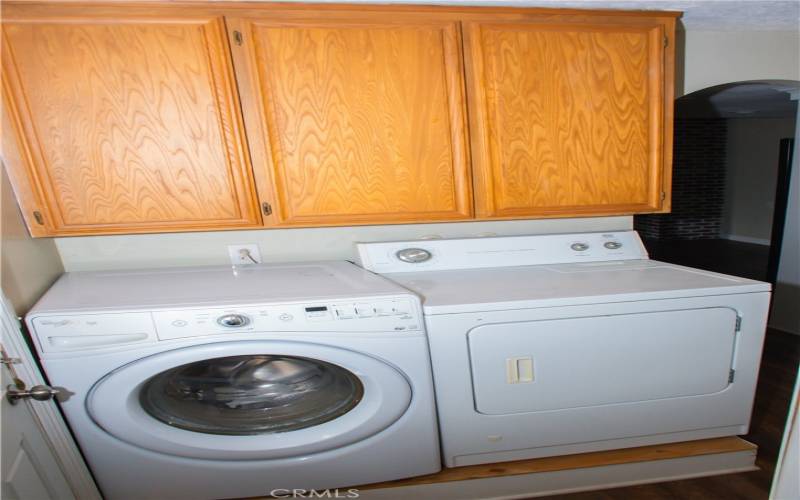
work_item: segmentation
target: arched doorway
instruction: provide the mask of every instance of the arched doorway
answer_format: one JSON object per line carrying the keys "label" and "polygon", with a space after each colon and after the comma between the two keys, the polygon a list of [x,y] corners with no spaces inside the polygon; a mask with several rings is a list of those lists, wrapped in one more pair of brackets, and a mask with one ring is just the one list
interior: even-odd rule
{"label": "arched doorway", "polygon": [[675,111],[672,213],[635,216],[635,227],[642,235],[653,258],[775,283],[785,223],[791,161],[800,93],[800,82],[785,80],[762,80],[729,83],[700,90],[676,99]]}

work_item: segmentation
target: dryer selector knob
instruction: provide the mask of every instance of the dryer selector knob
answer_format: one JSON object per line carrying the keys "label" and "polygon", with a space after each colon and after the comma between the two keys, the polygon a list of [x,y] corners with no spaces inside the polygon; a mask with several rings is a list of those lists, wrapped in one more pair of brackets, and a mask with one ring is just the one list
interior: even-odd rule
{"label": "dryer selector knob", "polygon": [[396,252],[396,257],[400,260],[407,263],[421,263],[429,260],[433,257],[430,251],[420,248],[406,248]]}
{"label": "dryer selector knob", "polygon": [[248,316],[240,314],[228,314],[221,316],[216,320],[218,324],[224,327],[231,328],[237,328],[246,326],[250,323],[250,319]]}

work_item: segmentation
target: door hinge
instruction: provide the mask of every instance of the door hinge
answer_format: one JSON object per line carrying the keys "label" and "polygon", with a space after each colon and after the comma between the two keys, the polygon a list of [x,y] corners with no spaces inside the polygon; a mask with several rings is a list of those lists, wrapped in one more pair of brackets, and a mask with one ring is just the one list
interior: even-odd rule
{"label": "door hinge", "polygon": [[728,383],[733,383],[735,376],[735,370],[733,369],[732,368],[729,372]]}
{"label": "door hinge", "polygon": [[233,30],[233,37],[236,44],[241,46],[243,43],[243,37],[241,32],[237,30]]}
{"label": "door hinge", "polygon": [[666,199],[666,192],[664,191],[663,190],[660,194],[661,201],[667,200]]}
{"label": "door hinge", "polygon": [[667,48],[669,45],[669,38],[666,36],[664,36],[663,43],[664,48]]}
{"label": "door hinge", "polygon": [[742,319],[741,316],[739,316],[737,315],[735,323],[735,331],[738,332],[741,330]]}
{"label": "door hinge", "polygon": [[263,203],[262,204],[262,208],[263,214],[267,216],[272,215],[272,208],[270,204],[266,202],[265,202]]}
{"label": "door hinge", "polygon": [[42,214],[38,211],[34,211],[33,214],[33,216],[36,222],[40,225],[44,225],[44,220]]}

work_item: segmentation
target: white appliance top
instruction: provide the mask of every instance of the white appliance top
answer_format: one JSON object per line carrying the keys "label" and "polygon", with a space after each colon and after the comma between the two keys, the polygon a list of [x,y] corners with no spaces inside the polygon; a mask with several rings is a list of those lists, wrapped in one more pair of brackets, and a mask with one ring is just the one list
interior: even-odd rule
{"label": "white appliance top", "polygon": [[333,300],[388,295],[408,294],[408,291],[383,278],[344,261],[331,261],[294,264],[190,267],[165,269],[98,272],[70,272],[63,274],[28,314],[59,312],[87,312],[121,310],[144,310],[189,307],[262,304],[279,302]]}
{"label": "white appliance top", "polygon": [[64,274],[25,317],[41,356],[67,356],[108,349],[124,349],[158,342],[203,337],[248,338],[252,335],[273,332],[290,333],[337,332],[337,334],[421,335],[423,331],[418,297],[399,285],[347,262],[319,262],[297,264],[201,267],[160,270],[110,272],[77,272]]}
{"label": "white appliance top", "polygon": [[[364,244],[358,244],[359,262],[368,269],[376,271],[422,296],[425,314],[439,314],[644,300],[769,291],[770,284],[650,260],[635,231],[609,233],[594,233],[417,241]],[[424,258],[427,251],[431,257],[418,263],[403,262],[398,254],[405,249],[415,249],[409,260]]]}

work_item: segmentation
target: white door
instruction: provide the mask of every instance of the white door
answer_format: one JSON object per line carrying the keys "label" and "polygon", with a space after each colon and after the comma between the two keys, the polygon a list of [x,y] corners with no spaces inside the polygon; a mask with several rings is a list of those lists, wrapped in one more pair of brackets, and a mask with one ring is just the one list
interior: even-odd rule
{"label": "white door", "polygon": [[49,400],[39,401],[28,398],[17,399],[14,405],[7,397],[8,393],[19,390],[23,383],[27,389],[43,383],[43,379],[36,366],[19,329],[19,324],[11,314],[4,297],[0,301],[0,318],[2,322],[2,349],[3,363],[0,367],[2,386],[0,402],[0,415],[2,419],[2,499],[9,500],[79,499],[84,500],[100,499],[100,495],[53,401]]}
{"label": "white door", "polygon": [[67,481],[45,439],[30,406],[34,404],[48,404],[47,402],[31,401],[19,401],[13,406],[7,398],[8,387],[15,384],[14,376],[9,367],[3,365],[2,374],[2,498],[6,500],[51,499],[71,499],[75,498],[70,489]]}

